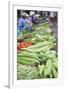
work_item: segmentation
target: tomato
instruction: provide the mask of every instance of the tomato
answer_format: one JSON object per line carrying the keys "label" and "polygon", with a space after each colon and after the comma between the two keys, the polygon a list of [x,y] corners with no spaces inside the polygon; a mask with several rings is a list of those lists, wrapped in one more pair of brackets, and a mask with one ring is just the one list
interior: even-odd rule
{"label": "tomato", "polygon": [[23,43],[19,43],[17,46],[17,50],[21,50],[19,49],[24,48],[32,45],[32,42],[21,42]]}

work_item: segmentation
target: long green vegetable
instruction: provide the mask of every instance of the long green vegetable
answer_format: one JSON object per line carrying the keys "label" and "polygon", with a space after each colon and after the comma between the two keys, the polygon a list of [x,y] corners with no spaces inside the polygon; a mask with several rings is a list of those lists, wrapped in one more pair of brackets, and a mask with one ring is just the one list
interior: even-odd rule
{"label": "long green vegetable", "polygon": [[[29,46],[25,48],[23,48],[18,52],[17,57],[17,79],[21,80],[22,79],[35,79],[50,78],[57,78],[58,76],[58,58],[57,51],[55,51],[55,47],[57,46],[55,37],[52,35],[52,32],[49,28],[48,23],[44,23],[37,25],[34,29],[34,31],[30,33],[30,37],[31,36],[29,39],[28,37],[23,40],[26,41],[31,41],[33,45],[31,46]],[[23,31],[23,33],[22,37],[29,34],[29,30],[27,31]]]}

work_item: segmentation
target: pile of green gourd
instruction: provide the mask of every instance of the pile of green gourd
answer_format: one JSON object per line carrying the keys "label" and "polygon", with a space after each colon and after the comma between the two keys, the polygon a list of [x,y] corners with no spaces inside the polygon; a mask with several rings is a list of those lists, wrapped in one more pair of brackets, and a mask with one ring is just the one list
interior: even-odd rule
{"label": "pile of green gourd", "polygon": [[52,34],[51,30],[49,29],[47,28],[49,27],[44,27],[43,23],[40,27],[40,24],[33,33],[32,31],[32,37],[31,39],[33,42],[35,44],[26,48],[22,48],[17,54],[17,78],[18,80],[25,79],[35,79],[50,78],[57,78],[58,76],[58,56],[56,51],[55,50],[56,44],[56,40]]}

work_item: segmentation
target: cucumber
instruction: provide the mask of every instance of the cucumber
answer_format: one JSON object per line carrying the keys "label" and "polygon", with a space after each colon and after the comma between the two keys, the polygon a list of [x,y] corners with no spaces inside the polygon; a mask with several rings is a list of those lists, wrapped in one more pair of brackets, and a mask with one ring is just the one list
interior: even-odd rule
{"label": "cucumber", "polygon": [[50,47],[48,45],[44,47],[43,47],[36,49],[38,48],[32,49],[25,48],[22,50],[24,50],[34,53],[40,52],[44,50],[44,51],[48,50],[46,49]]}
{"label": "cucumber", "polygon": [[46,67],[44,71],[45,78],[48,74],[49,76],[52,70],[52,64],[51,60],[47,60]]}
{"label": "cucumber", "polygon": [[38,59],[38,57],[37,53],[31,53],[27,51],[21,51],[18,55],[17,53],[17,57],[27,57],[31,58]]}
{"label": "cucumber", "polygon": [[46,66],[48,70],[49,69],[51,72],[52,64],[51,60],[47,60]]}
{"label": "cucumber", "polygon": [[48,71],[46,67],[44,70],[44,77],[47,77],[48,73],[47,75]]}
{"label": "cucumber", "polygon": [[45,51],[49,50],[54,47],[55,44],[49,43],[48,44],[48,45],[37,48],[30,48],[26,47],[28,48],[24,48],[21,50],[26,50],[27,51],[36,53],[37,52],[42,52],[40,51],[47,52]]}
{"label": "cucumber", "polygon": [[23,62],[23,61],[28,62],[40,63],[39,62],[39,61],[35,59],[31,58],[23,57],[18,57],[18,61]]}
{"label": "cucumber", "polygon": [[38,65],[39,73],[39,75],[42,75],[43,71],[44,71],[45,65]]}
{"label": "cucumber", "polygon": [[53,65],[52,70],[54,79],[55,78],[59,77],[58,76],[58,73]]}
{"label": "cucumber", "polygon": [[45,41],[44,42],[40,42],[34,45],[27,47],[28,48],[33,48],[31,49],[36,48],[42,47],[48,45],[49,42]]}
{"label": "cucumber", "polygon": [[58,62],[54,62],[53,65],[57,70],[58,68]]}
{"label": "cucumber", "polygon": [[31,63],[31,61],[19,60],[18,61],[19,63],[25,65],[32,65],[36,63],[33,61]]}
{"label": "cucumber", "polygon": [[41,61],[46,61],[47,59],[45,55],[45,53],[41,52],[40,52],[38,56],[40,59],[41,57]]}
{"label": "cucumber", "polygon": [[57,69],[58,69],[58,60],[55,60],[55,62],[53,62],[53,66]]}

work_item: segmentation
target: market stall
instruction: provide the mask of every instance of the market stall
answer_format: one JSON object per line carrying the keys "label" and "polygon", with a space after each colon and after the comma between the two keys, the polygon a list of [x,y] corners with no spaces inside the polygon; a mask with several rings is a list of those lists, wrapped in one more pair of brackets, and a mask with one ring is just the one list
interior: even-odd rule
{"label": "market stall", "polygon": [[55,37],[55,34],[50,27],[48,22],[46,21],[36,24],[33,24],[32,27],[32,31],[28,30],[29,29],[25,30],[24,30],[21,32],[20,33],[17,38],[17,78],[18,80],[25,79],[35,79],[50,78],[57,78],[58,76],[58,60],[57,45],[57,37]]}

